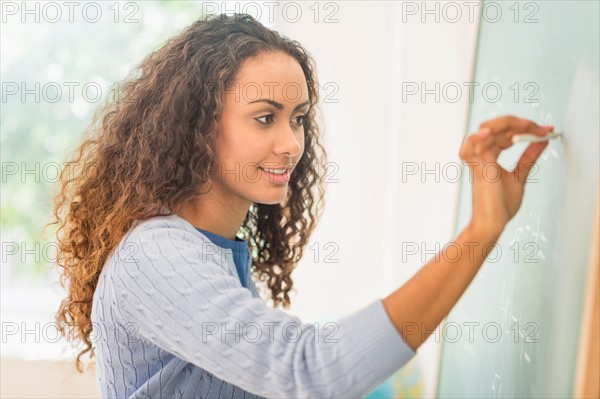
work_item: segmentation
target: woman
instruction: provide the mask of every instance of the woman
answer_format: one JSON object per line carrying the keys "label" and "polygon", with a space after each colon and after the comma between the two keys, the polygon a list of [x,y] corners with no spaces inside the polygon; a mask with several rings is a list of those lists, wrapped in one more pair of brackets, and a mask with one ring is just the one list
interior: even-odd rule
{"label": "woman", "polygon": [[[97,383],[103,397],[325,397],[358,397],[366,395],[409,360],[461,296],[487,255],[480,248],[490,248],[520,206],[527,174],[547,143],[530,144],[513,173],[495,164],[500,151],[511,146],[511,137],[519,132],[544,135],[553,129],[514,117],[501,117],[483,123],[479,132],[465,139],[459,156],[471,166],[474,214],[454,243],[465,250],[452,262],[430,261],[404,285],[383,300],[377,299],[353,314],[323,326],[306,324],[275,307],[289,308],[293,268],[300,259],[321,212],[323,200],[322,172],[326,153],[320,143],[315,108],[319,97],[313,59],[300,45],[266,28],[248,15],[218,16],[194,23],[144,60],[137,75],[124,85],[119,100],[96,114],[89,135],[82,143],[73,161],[78,168],[74,176],[63,175],[54,210],[59,246],[58,261],[68,293],[56,316],[62,333],[75,335],[85,346],[75,360],[80,371],[82,354],[97,355]],[[487,180],[483,168],[492,164],[501,171],[501,179]],[[271,305],[261,298],[255,282]]]}

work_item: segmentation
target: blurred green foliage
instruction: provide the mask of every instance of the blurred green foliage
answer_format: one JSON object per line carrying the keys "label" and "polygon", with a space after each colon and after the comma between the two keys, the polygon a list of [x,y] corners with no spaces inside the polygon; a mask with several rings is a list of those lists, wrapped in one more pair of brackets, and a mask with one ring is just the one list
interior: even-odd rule
{"label": "blurred green foliage", "polygon": [[[133,67],[139,63],[147,53],[157,48],[169,37],[177,33],[201,16],[201,3],[196,1],[151,1],[147,2],[102,2],[102,17],[96,22],[91,22],[82,16],[81,9],[75,9],[72,23],[65,12],[57,22],[51,22],[42,15],[38,23],[33,15],[24,15],[8,16],[2,27],[2,48],[1,73],[2,77],[1,142],[2,173],[0,221],[3,247],[3,268],[10,267],[16,278],[40,279],[55,256],[54,228],[49,228],[43,236],[41,228],[51,220],[52,200],[58,189],[57,179],[59,167],[64,167],[68,155],[73,152],[94,112],[108,96],[115,95],[110,86],[126,77]],[[100,93],[94,87],[101,87]]]}

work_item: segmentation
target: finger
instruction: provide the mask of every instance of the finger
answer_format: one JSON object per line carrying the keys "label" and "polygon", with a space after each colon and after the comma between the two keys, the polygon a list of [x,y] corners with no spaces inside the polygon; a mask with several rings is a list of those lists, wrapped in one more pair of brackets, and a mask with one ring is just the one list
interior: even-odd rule
{"label": "finger", "polygon": [[459,154],[460,158],[466,161],[473,161],[480,158],[486,149],[486,143],[489,138],[490,134],[490,130],[484,128],[478,132],[473,134],[468,135],[463,142]]}
{"label": "finger", "polygon": [[487,121],[481,124],[480,127],[487,127],[491,128],[494,134],[500,134],[512,131],[516,131],[540,135],[545,135],[547,131],[544,126],[539,125],[528,119],[520,118],[510,115],[498,117]]}
{"label": "finger", "polygon": [[513,136],[520,133],[527,133],[539,136],[544,136],[549,132],[553,130],[553,126],[541,126],[530,120],[515,117],[509,115],[492,119],[481,124],[480,127],[490,127],[494,139],[491,145],[499,146],[499,150],[506,149],[513,145],[512,140]]}
{"label": "finger", "polygon": [[549,143],[547,142],[543,142],[533,143],[528,146],[520,158],[513,173],[514,173],[518,181],[525,183],[529,174],[535,163],[541,154]]}
{"label": "finger", "polygon": [[[489,140],[491,133],[489,128],[483,128],[483,129],[473,134],[468,135],[463,142],[459,154],[460,158],[475,169],[480,169],[492,163],[495,163],[497,159],[497,154],[490,150],[486,144]],[[511,172],[505,171],[506,174]]]}
{"label": "finger", "polygon": [[476,145],[477,150],[476,153],[481,156],[485,159],[489,161],[496,161],[502,149],[497,143],[497,136],[493,135],[489,127],[483,127],[476,133],[480,137],[480,141]]}

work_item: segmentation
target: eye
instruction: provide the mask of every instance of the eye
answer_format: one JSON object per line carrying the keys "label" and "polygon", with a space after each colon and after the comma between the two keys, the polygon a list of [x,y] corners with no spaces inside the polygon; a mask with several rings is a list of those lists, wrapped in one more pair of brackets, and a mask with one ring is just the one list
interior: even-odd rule
{"label": "eye", "polygon": [[258,121],[262,124],[267,125],[271,124],[270,123],[270,122],[263,122],[258,119],[265,118],[271,118],[271,121],[274,115],[272,114],[268,114],[254,119]]}
{"label": "eye", "polygon": [[301,121],[302,122],[295,122],[299,125],[303,125],[306,121],[306,115],[300,115],[294,119],[302,118]]}
{"label": "eye", "polygon": [[[269,125],[272,123],[274,115],[272,114],[267,114],[269,115],[264,115],[260,117],[254,118],[260,123],[264,125]],[[296,124],[299,125],[303,125],[305,122],[306,115],[300,115],[294,119],[296,119]],[[265,121],[261,121],[262,118],[269,118],[271,122]],[[298,118],[302,118],[301,119],[298,123]]]}

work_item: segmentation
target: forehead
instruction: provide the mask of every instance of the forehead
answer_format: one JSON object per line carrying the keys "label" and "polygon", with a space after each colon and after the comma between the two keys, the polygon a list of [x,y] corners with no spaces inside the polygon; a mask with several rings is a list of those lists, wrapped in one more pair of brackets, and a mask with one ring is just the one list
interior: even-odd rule
{"label": "forehead", "polygon": [[241,90],[245,102],[255,100],[259,98],[267,98],[273,100],[280,100],[294,103],[307,100],[309,98],[306,80],[302,69],[299,63],[294,58],[287,54],[283,53],[264,53],[255,57],[245,60],[240,67],[233,83]]}

